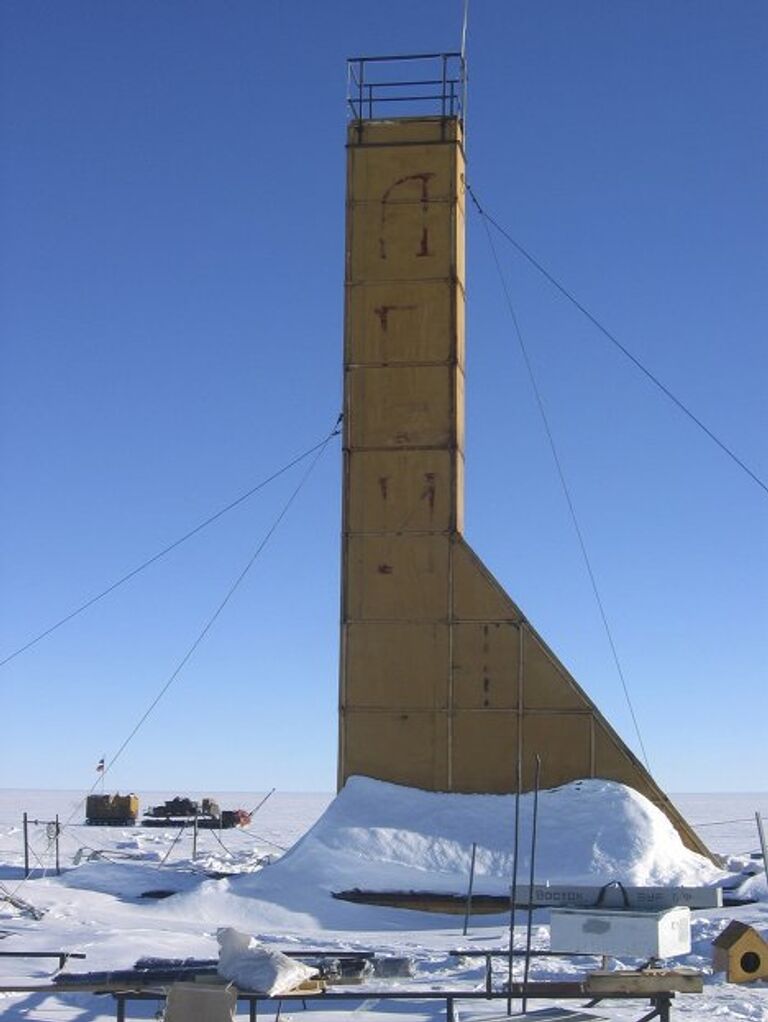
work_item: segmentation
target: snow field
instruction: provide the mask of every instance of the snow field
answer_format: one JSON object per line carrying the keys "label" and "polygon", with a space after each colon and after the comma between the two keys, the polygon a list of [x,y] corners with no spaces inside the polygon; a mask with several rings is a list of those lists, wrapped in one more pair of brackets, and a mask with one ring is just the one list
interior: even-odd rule
{"label": "snow field", "polygon": [[[21,812],[26,809],[42,818],[58,811],[63,819],[75,796],[68,793],[0,792],[0,884],[46,911],[40,922],[29,919],[0,901],[0,950],[81,950],[87,960],[69,963],[69,972],[129,968],[141,956],[216,958],[218,927],[233,926],[275,947],[374,948],[382,954],[413,954],[419,961],[416,985],[479,987],[483,981],[483,962],[449,956],[451,947],[506,947],[506,917],[474,917],[467,939],[461,936],[462,918],[346,903],[331,898],[330,891],[353,887],[465,893],[472,841],[478,844],[476,891],[504,894],[509,880],[513,801],[507,796],[436,795],[357,778],[331,803],[329,795],[275,795],[254,819],[248,832],[223,831],[220,846],[212,834],[200,835],[198,859],[191,860],[191,835],[164,828],[158,830],[70,827],[61,843],[62,877],[41,871],[21,885]],[[720,882],[725,874],[683,847],[666,817],[635,792],[608,782],[584,781],[540,794],[536,880],[546,881],[710,884]],[[768,985],[734,987],[709,974],[703,995],[677,998],[675,1013],[678,1018],[768,1019]],[[728,867],[744,866],[758,839],[743,826],[752,813],[768,804],[767,796],[696,796],[691,822],[735,819],[731,841],[726,827],[716,827],[718,851],[736,853]],[[73,998],[0,996],[0,1014],[10,1022],[77,1019],[92,1022],[115,1017],[111,999],[84,995]],[[749,907],[694,913],[692,953],[684,963],[709,971],[711,940],[732,917],[768,930],[766,881],[759,873],[744,886],[762,900]],[[53,960],[0,959],[0,978],[45,983],[56,965]],[[404,1022],[439,1019],[443,1007],[418,1001],[407,1005],[368,1006],[354,1015],[388,1016],[402,1016]],[[543,957],[532,962],[532,978],[575,978],[583,973],[586,961]],[[531,802],[522,800],[521,879],[527,882]],[[52,863],[44,828],[33,828],[33,867]],[[461,1022],[498,1015],[498,1005],[462,1005]],[[534,946],[548,946],[547,912],[534,914]],[[610,1009],[610,1017],[627,1021],[643,1014],[640,1001]],[[221,804],[253,806],[259,796],[222,794]],[[72,865],[78,847],[99,848],[101,858]],[[323,1022],[335,1022],[344,1015],[333,1005],[310,1008],[323,1014]],[[132,1005],[131,1017],[153,1017],[156,1005]],[[276,855],[303,834],[289,852],[262,869],[263,856]],[[161,901],[141,897],[148,890],[174,891]],[[205,871],[232,871],[232,876],[210,880]],[[500,982],[507,966],[500,957],[494,965]],[[523,943],[524,918],[519,919],[517,944]],[[155,795],[142,799],[142,805],[162,800]],[[714,830],[701,830],[706,841]]]}

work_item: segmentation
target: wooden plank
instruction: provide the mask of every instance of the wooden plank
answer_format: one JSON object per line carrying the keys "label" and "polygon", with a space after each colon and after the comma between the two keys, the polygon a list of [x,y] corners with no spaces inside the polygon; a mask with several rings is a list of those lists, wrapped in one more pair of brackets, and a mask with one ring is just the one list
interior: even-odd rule
{"label": "wooden plank", "polygon": [[614,993],[645,995],[672,993],[701,993],[703,989],[703,974],[693,969],[658,970],[651,969],[640,971],[595,971],[587,974],[585,985],[588,993],[607,997]]}

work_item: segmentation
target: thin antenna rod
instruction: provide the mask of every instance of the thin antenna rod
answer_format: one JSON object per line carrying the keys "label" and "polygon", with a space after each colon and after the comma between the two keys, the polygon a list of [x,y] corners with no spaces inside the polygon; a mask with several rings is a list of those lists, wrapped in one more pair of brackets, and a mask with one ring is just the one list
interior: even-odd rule
{"label": "thin antenna rod", "polygon": [[460,98],[461,106],[461,114],[464,130],[464,143],[466,146],[467,112],[467,104],[468,98],[467,91],[468,75],[466,54],[469,6],[469,0],[464,0],[460,52],[460,62],[461,94]]}

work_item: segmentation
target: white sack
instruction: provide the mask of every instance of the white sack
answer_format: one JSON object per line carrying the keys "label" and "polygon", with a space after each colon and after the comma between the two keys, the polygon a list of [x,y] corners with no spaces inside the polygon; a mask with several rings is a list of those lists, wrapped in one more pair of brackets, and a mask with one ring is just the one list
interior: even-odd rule
{"label": "white sack", "polygon": [[284,994],[294,989],[304,981],[316,975],[316,970],[275,950],[264,947],[255,938],[231,928],[221,928],[217,934],[220,950],[217,970],[219,975],[236,984],[239,989],[270,995]]}

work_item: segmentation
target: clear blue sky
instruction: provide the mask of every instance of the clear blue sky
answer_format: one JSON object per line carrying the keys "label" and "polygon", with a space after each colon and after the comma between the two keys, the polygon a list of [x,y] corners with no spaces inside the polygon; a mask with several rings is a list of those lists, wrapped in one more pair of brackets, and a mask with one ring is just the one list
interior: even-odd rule
{"label": "clear blue sky", "polygon": [[[0,655],[11,650],[324,435],[340,408],[346,56],[457,48],[461,16],[459,0],[328,2],[6,0],[0,7],[0,320],[2,593]],[[475,0],[470,13],[469,168],[483,203],[764,478],[768,475],[766,432],[768,6],[761,0],[551,0]],[[522,327],[535,365],[656,776],[667,790],[765,789],[768,499],[510,250],[501,247]],[[110,788],[331,789],[335,780],[338,628],[339,450],[336,440],[265,552],[204,643],[114,769]],[[284,478],[1,671],[0,786],[88,787],[98,757],[112,755],[155,695],[264,534],[298,477]],[[469,223],[467,536],[617,729],[636,747],[630,720],[479,224]]]}

